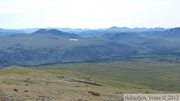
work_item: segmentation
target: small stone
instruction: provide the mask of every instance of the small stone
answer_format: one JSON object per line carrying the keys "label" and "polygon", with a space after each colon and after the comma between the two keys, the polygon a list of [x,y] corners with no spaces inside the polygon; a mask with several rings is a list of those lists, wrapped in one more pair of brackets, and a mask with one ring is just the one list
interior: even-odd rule
{"label": "small stone", "polygon": [[24,92],[28,92],[28,90],[24,90]]}
{"label": "small stone", "polygon": [[12,89],[17,92],[19,91],[16,89]]}

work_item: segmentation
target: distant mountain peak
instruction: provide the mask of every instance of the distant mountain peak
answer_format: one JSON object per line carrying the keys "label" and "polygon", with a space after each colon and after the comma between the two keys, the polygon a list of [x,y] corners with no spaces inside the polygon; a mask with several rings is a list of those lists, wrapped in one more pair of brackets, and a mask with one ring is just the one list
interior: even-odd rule
{"label": "distant mountain peak", "polygon": [[119,29],[119,27],[115,26],[113,26],[108,29]]}
{"label": "distant mountain peak", "polygon": [[31,34],[46,34],[59,36],[64,37],[74,38],[75,37],[80,37],[78,35],[71,33],[63,32],[56,29],[39,29],[39,30]]}
{"label": "distant mountain peak", "polygon": [[133,30],[133,29],[126,27],[121,27],[113,26],[108,29],[107,30],[107,31],[120,32],[132,32]]}
{"label": "distant mountain peak", "polygon": [[49,31],[50,32],[57,33],[61,33],[63,32],[56,29],[51,29],[47,31]]}
{"label": "distant mountain peak", "polygon": [[109,28],[109,30],[113,30],[122,29],[131,29],[127,27],[121,27],[113,26]]}
{"label": "distant mountain peak", "polygon": [[62,32],[56,29],[40,29],[33,33],[34,34],[44,34],[57,33],[61,34]]}

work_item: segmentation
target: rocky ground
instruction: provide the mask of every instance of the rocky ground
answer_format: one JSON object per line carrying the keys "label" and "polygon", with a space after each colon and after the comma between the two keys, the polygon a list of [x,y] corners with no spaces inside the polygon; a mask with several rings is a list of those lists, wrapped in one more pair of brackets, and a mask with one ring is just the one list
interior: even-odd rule
{"label": "rocky ground", "polygon": [[97,81],[98,80],[88,75],[76,72],[71,71],[59,70],[37,70],[24,68],[15,66],[12,66],[5,69],[0,70],[0,101],[123,101],[123,94],[126,93],[157,93],[157,91],[153,91],[138,89],[118,88],[107,85]]}

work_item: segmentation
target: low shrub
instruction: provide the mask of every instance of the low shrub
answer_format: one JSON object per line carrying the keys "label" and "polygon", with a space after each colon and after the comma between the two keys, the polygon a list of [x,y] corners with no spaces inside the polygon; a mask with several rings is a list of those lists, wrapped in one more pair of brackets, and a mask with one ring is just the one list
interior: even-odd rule
{"label": "low shrub", "polygon": [[89,94],[96,96],[100,96],[100,93],[92,91],[88,91]]}

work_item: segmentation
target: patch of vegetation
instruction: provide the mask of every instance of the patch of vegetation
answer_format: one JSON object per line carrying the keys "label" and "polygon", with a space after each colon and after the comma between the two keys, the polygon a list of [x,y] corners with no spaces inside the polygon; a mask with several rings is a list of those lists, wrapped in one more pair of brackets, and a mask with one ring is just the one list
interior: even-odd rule
{"label": "patch of vegetation", "polygon": [[139,61],[114,61],[98,62],[84,63],[60,64],[43,66],[35,67],[33,68],[46,69],[52,69],[50,70],[57,69],[75,71],[84,73],[96,77],[96,80],[102,83],[103,83],[121,88],[125,87],[128,88],[143,89],[147,89],[169,91],[174,91],[179,92],[180,90],[180,73],[179,75],[180,68],[180,64],[178,63],[160,62],[152,60],[147,58]]}
{"label": "patch of vegetation", "polygon": [[93,91],[86,91],[90,94],[96,96],[100,96],[100,93]]}

